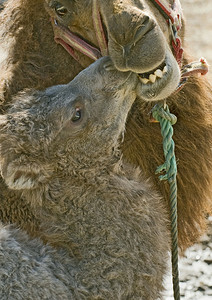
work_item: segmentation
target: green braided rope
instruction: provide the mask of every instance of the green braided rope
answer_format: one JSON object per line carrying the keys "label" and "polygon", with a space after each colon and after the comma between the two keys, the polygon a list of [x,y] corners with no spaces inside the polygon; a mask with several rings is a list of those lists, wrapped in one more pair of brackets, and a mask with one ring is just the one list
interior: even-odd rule
{"label": "green braided rope", "polygon": [[175,155],[174,150],[175,146],[174,142],[172,138],[173,134],[173,129],[172,125],[176,123],[177,119],[175,115],[171,114],[167,105],[166,104],[164,109],[163,104],[157,104],[152,110],[152,114],[154,119],[160,122],[161,129],[161,133],[163,137],[163,147],[165,160],[164,164],[158,167],[155,174],[165,171],[165,175],[160,175],[159,178],[161,180],[168,180],[170,187],[170,205],[171,227],[172,249],[172,271],[173,283],[174,299],[179,300],[180,298],[179,280],[178,263],[178,240],[177,217],[177,182],[176,178],[177,172],[177,167]]}

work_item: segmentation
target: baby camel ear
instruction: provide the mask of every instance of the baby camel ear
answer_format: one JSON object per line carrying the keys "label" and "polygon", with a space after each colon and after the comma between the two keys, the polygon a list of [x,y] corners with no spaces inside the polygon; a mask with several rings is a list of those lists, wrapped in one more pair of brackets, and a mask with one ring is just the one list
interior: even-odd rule
{"label": "baby camel ear", "polygon": [[25,154],[21,156],[12,161],[7,159],[3,159],[1,163],[1,172],[2,176],[9,188],[19,190],[27,189],[27,190],[36,188],[40,184],[45,183],[51,174],[52,172],[50,166],[44,165],[41,163],[31,162],[27,161]]}
{"label": "baby camel ear", "polygon": [[[10,121],[7,115],[1,115],[0,118],[0,168],[1,174],[6,183],[9,188],[17,190],[32,189],[36,188],[41,184],[46,182],[52,173],[52,168],[50,164],[43,157],[38,155],[38,150],[33,146],[31,144],[27,145],[28,141],[27,139],[24,140],[25,136],[21,137],[19,135],[23,132],[17,133],[17,126],[12,127]],[[26,154],[26,144],[28,147],[28,151]]]}

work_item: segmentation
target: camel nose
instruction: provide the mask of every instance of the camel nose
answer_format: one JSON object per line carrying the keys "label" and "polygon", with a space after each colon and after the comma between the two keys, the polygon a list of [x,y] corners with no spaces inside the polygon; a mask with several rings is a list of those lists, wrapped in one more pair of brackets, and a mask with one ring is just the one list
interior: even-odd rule
{"label": "camel nose", "polygon": [[139,24],[135,29],[134,27],[134,34],[129,43],[125,45],[122,45],[123,51],[123,57],[129,56],[131,52],[132,48],[136,46],[137,42],[139,42],[142,38],[143,37],[155,27],[155,25],[154,21],[149,18],[148,16],[144,16],[142,22],[143,20],[143,22]]}

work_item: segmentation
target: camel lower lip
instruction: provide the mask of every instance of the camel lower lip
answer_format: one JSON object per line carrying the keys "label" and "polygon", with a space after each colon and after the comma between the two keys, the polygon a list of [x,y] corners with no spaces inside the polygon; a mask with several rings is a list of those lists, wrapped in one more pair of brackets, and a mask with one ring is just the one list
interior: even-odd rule
{"label": "camel lower lip", "polygon": [[[166,85],[170,79],[172,72],[172,68],[166,64],[165,64],[163,69],[162,70],[158,69],[152,73],[149,74],[148,77],[141,77],[141,75],[139,73],[138,80],[139,78],[139,83],[141,86],[144,93],[149,92],[147,91],[159,90],[166,86]],[[157,70],[160,70],[161,72],[159,77],[155,74],[157,74]],[[152,94],[153,98],[155,96],[155,92],[152,92],[148,95]]]}
{"label": "camel lower lip", "polygon": [[181,75],[179,67],[171,51],[167,50],[165,59],[163,63],[159,67],[148,72],[149,73],[138,74],[138,79],[139,79],[137,87],[137,93],[138,97],[143,99],[147,101],[156,101],[164,99],[171,95],[177,88],[180,81],[180,75]]}

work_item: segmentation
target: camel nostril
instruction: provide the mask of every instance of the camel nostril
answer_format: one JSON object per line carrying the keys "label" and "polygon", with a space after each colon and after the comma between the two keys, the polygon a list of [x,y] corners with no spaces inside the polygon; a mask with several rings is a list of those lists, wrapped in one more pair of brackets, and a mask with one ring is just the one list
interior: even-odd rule
{"label": "camel nostril", "polygon": [[155,24],[153,20],[152,20],[147,16],[146,15],[143,19],[143,20],[142,24],[140,24],[135,33],[133,41],[134,45],[145,35],[152,30],[155,26]]}

